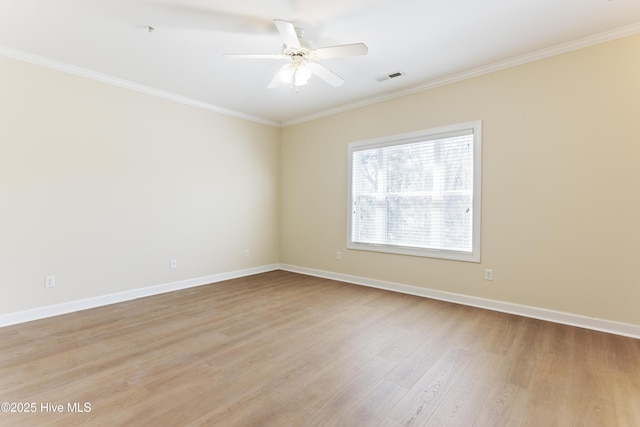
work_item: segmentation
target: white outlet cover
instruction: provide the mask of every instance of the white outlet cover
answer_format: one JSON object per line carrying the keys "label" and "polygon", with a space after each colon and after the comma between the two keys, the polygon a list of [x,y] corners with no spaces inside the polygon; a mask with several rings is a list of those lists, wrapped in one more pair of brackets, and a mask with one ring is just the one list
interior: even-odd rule
{"label": "white outlet cover", "polygon": [[46,276],[45,279],[44,287],[47,288],[51,288],[55,287],[55,276]]}

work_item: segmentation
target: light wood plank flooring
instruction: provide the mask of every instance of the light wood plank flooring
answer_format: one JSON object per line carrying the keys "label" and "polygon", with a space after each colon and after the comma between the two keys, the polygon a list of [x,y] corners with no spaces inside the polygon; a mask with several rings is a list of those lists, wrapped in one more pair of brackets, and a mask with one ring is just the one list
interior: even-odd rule
{"label": "light wood plank flooring", "polygon": [[640,426],[640,340],[622,337],[515,316],[280,271],[272,272],[0,329],[0,402],[36,405],[35,413],[0,413],[0,426],[365,426]]}

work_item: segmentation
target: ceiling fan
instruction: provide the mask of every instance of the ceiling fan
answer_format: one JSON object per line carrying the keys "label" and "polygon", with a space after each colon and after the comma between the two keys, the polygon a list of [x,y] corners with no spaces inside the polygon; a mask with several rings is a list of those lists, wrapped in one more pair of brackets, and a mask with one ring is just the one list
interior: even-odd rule
{"label": "ceiling fan", "polygon": [[283,52],[279,54],[225,54],[224,57],[243,59],[289,59],[288,63],[281,68],[267,87],[273,88],[278,86],[282,83],[289,83],[292,88],[306,84],[313,74],[335,87],[339,87],[344,83],[343,79],[316,61],[325,59],[352,56],[367,55],[368,47],[363,43],[359,43],[326,47],[316,49],[312,49],[302,43],[303,30],[295,27],[291,22],[275,19],[274,23],[284,42]]}

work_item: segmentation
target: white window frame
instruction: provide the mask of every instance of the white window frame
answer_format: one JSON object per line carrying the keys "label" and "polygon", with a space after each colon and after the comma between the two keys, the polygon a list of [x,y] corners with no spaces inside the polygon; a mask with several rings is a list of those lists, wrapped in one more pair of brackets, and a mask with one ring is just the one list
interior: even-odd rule
{"label": "white window frame", "polygon": [[[347,248],[351,249],[444,259],[474,262],[480,262],[481,234],[481,205],[482,121],[474,121],[379,138],[353,142],[348,144],[348,211]],[[473,182],[472,209],[473,213],[472,224],[472,251],[463,251],[409,247],[387,244],[377,244],[358,242],[354,242],[352,237],[353,193],[352,189],[353,171],[353,153],[358,151],[444,138],[471,130],[474,136],[473,151]]]}

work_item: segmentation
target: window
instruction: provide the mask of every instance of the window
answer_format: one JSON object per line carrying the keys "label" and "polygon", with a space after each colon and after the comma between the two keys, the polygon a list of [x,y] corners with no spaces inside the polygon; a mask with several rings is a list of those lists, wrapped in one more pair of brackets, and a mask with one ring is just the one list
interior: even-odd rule
{"label": "window", "polygon": [[348,248],[356,249],[479,262],[480,258],[480,199],[481,121],[440,128],[349,144],[349,185]]}

